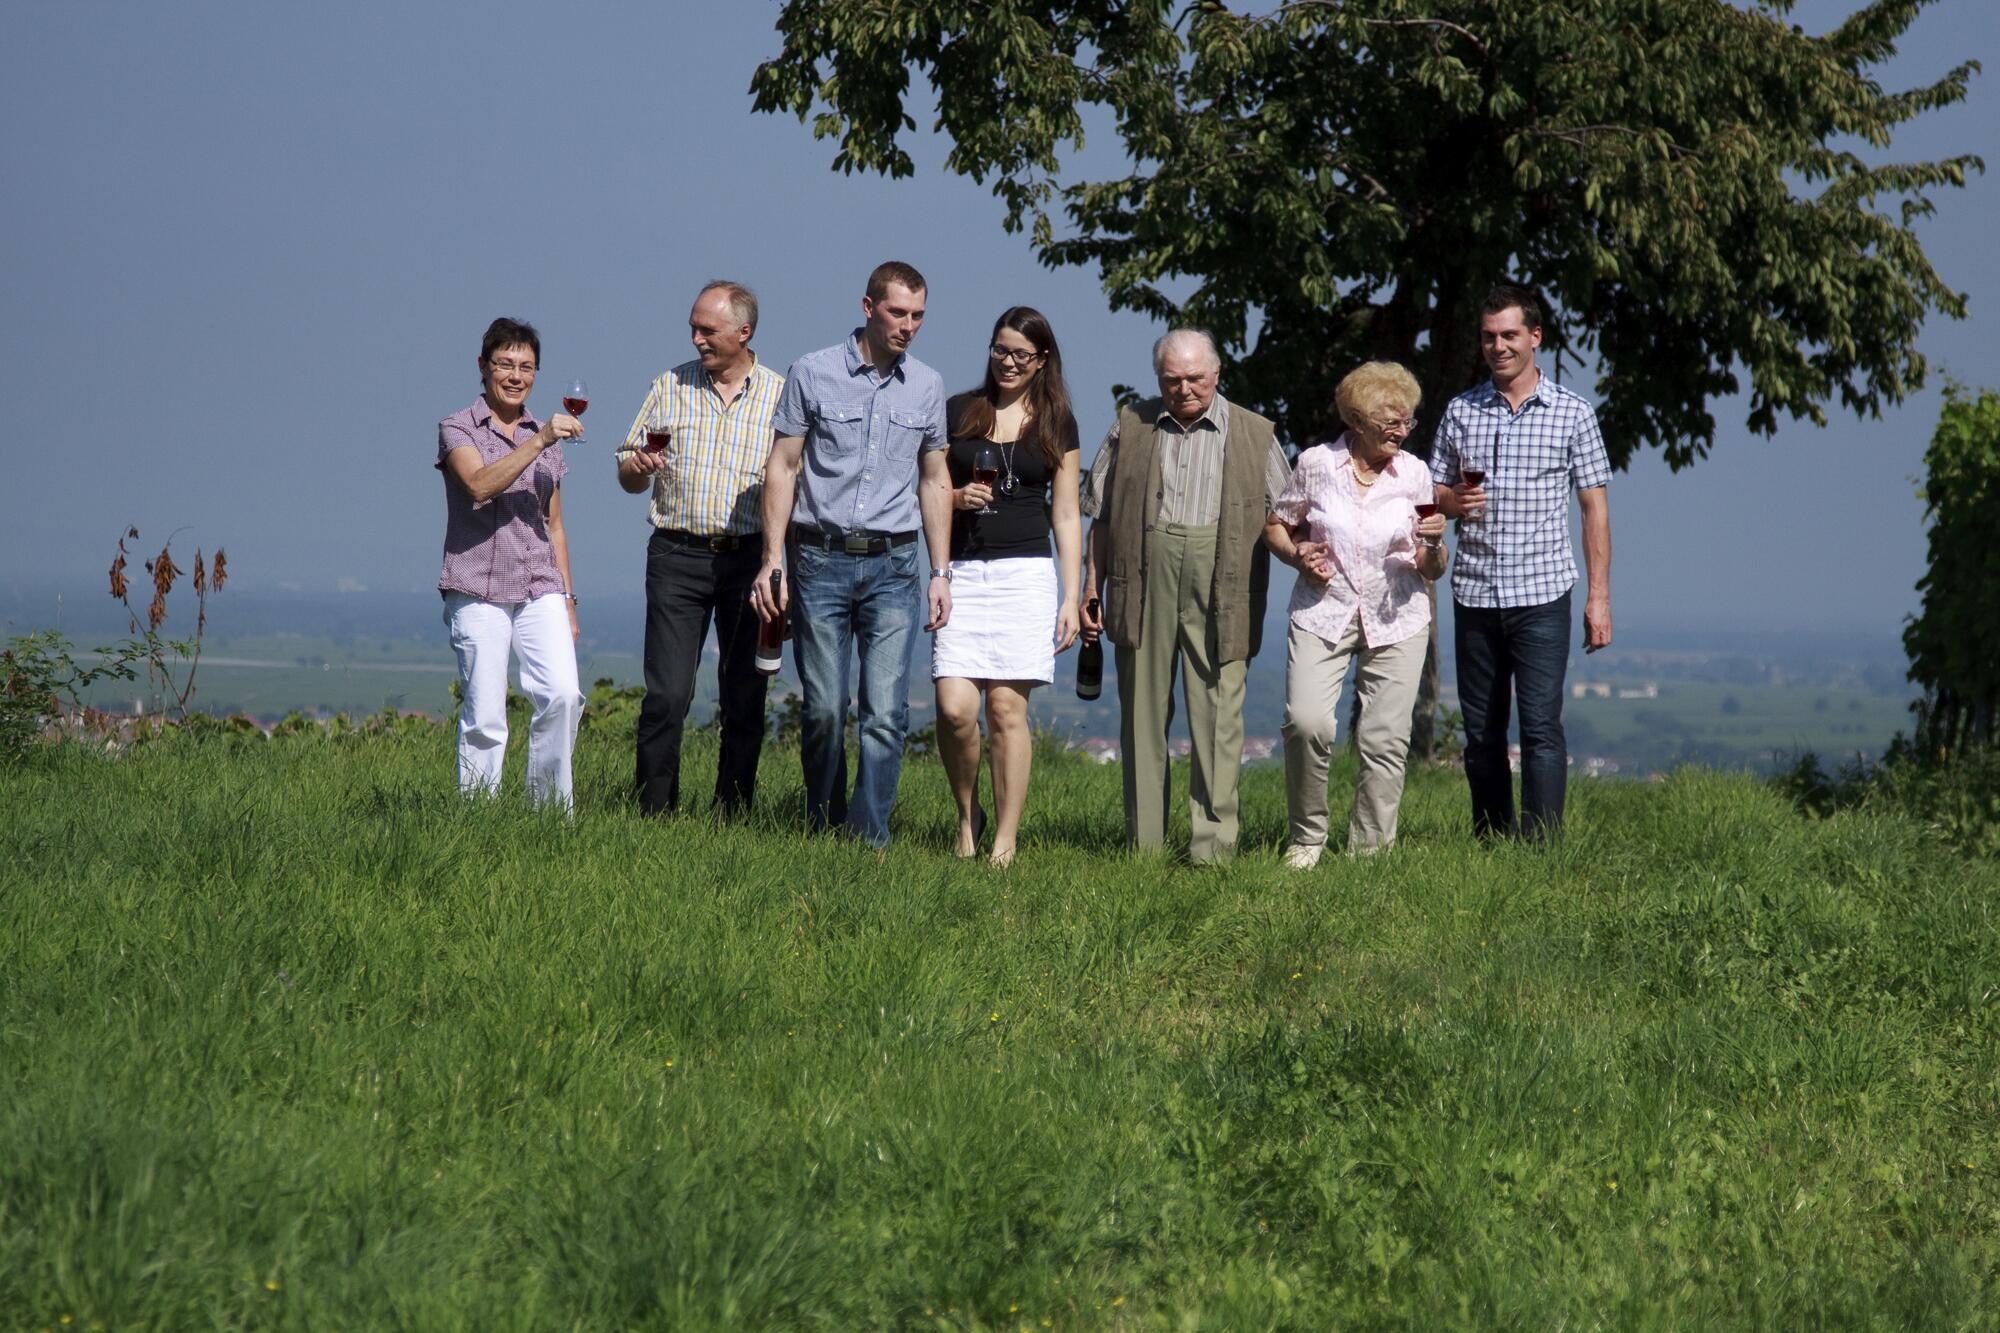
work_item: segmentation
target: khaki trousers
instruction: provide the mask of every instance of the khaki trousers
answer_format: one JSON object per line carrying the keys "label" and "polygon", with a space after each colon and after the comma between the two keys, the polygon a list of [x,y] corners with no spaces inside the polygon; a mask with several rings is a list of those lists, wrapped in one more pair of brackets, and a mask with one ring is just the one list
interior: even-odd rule
{"label": "khaki trousers", "polygon": [[1365,646],[1358,613],[1336,645],[1294,624],[1289,626],[1286,719],[1283,726],[1291,845],[1322,846],[1328,831],[1328,771],[1336,737],[1339,695],[1350,660],[1358,656],[1356,683],[1360,707],[1357,736],[1360,766],[1348,834],[1348,851],[1367,854],[1394,843],[1410,738],[1412,710],[1422,674],[1428,639],[1424,632],[1379,648]]}
{"label": "khaki trousers", "polygon": [[1217,529],[1164,523],[1148,532],[1140,646],[1115,648],[1115,665],[1121,711],[1121,742],[1128,841],[1141,850],[1164,846],[1170,799],[1167,732],[1174,715],[1172,695],[1177,662],[1184,661],[1183,689],[1191,742],[1190,813],[1192,830],[1190,857],[1199,864],[1220,861],[1232,855],[1238,837],[1238,788],[1243,740],[1242,713],[1247,662],[1217,663],[1212,600]]}

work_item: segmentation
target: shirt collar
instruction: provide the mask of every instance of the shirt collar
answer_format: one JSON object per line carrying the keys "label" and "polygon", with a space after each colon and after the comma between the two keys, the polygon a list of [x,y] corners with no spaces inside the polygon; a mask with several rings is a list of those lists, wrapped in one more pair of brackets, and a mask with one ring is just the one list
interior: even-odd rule
{"label": "shirt collar", "polygon": [[[471,419],[474,427],[485,426],[491,423],[494,414],[483,392],[475,400],[471,408]],[[524,406],[521,415],[517,422],[517,426],[526,426],[533,430],[539,430],[542,423],[533,415],[532,410]]]}
{"label": "shirt collar", "polygon": [[[687,374],[681,378],[692,386],[705,389],[714,387],[712,378],[697,356],[688,363],[691,368]],[[760,364],[753,349],[751,353],[751,366],[744,379],[746,387],[756,378]]]}
{"label": "shirt collar", "polygon": [[[874,369],[872,364],[863,354],[861,350],[865,329],[857,326],[846,343],[846,364],[849,375],[865,373]],[[904,379],[904,364],[907,353],[898,355],[885,379],[892,376],[898,379]]]}
{"label": "shirt collar", "polygon": [[[1537,366],[1537,380],[1533,390],[1523,401],[1521,405],[1523,410],[1530,404],[1549,406],[1549,400],[1545,395],[1551,387],[1551,382],[1545,373]],[[1498,403],[1507,407],[1507,401],[1495,382],[1489,377],[1482,386],[1487,404]]]}
{"label": "shirt collar", "polygon": [[1161,406],[1155,418],[1155,428],[1172,426],[1184,434],[1190,434],[1205,423],[1219,434],[1227,434],[1229,404],[1219,390],[1210,404],[1194,422],[1184,425],[1175,419],[1162,398]]}

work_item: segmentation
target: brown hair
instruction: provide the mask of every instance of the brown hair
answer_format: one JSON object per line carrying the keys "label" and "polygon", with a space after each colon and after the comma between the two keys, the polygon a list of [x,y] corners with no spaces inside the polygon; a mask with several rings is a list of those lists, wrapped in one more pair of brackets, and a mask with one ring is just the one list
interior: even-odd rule
{"label": "brown hair", "polygon": [[1480,316],[1497,315],[1511,308],[1517,308],[1521,311],[1524,325],[1530,332],[1542,328],[1542,313],[1540,305],[1533,293],[1524,287],[1511,284],[1498,284],[1491,288],[1482,302]]}
{"label": "brown hair", "polygon": [[[1047,318],[1031,307],[1015,306],[1006,310],[997,318],[988,342],[992,343],[1004,327],[1027,338],[1045,362],[1026,392],[1027,430],[1033,430],[1041,454],[1051,475],[1057,471],[1076,433],[1070,395],[1064,378],[1060,350]],[[949,424],[952,437],[985,437],[993,428],[999,391],[990,354],[981,388],[955,398],[959,408],[956,421]]]}
{"label": "brown hair", "polygon": [[885,297],[892,283],[901,285],[913,293],[927,291],[927,284],[922,274],[911,265],[900,261],[891,260],[878,265],[870,275],[865,294],[871,300],[879,301]]}

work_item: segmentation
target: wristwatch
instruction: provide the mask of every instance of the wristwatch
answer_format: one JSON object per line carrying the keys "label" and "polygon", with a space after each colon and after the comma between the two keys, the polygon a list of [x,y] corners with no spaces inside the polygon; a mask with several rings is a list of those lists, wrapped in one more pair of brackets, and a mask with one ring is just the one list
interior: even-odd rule
{"label": "wristwatch", "polygon": [[953,571],[948,567],[933,567],[930,572],[930,579],[943,579],[949,583],[953,578]]}

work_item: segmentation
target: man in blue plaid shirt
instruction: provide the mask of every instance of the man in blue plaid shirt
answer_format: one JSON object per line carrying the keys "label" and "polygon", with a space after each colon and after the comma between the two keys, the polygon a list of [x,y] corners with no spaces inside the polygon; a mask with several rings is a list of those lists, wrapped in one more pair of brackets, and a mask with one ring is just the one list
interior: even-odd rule
{"label": "man in blue plaid shirt", "polygon": [[[1572,624],[1572,589],[1577,576],[1569,535],[1569,492],[1575,490],[1582,515],[1587,591],[1584,619],[1586,653],[1611,643],[1609,463],[1594,411],[1584,399],[1540,375],[1535,354],[1542,341],[1541,312],[1533,294],[1517,286],[1494,287],[1482,304],[1480,341],[1491,379],[1450,402],[1436,436],[1431,462],[1440,507],[1461,522],[1452,579],[1457,683],[1466,734],[1465,762],[1475,831],[1482,839],[1518,832],[1536,840],[1559,829],[1564,811],[1567,759],[1561,711]],[[1522,785],[1520,823],[1516,823],[1507,747],[1510,704],[1519,705]]]}

